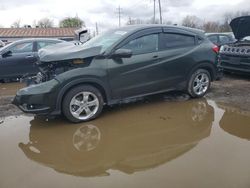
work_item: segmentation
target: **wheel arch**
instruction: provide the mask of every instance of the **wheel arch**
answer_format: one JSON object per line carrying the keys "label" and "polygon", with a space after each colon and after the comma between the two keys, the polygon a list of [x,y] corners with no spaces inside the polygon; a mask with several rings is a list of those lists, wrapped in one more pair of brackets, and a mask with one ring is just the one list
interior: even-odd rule
{"label": "wheel arch", "polygon": [[108,103],[110,99],[110,90],[108,89],[107,84],[106,84],[101,81],[97,79],[78,79],[70,82],[63,86],[63,88],[61,88],[59,93],[57,97],[56,106],[56,111],[61,111],[62,106],[62,102],[66,94],[73,88],[77,87],[81,85],[90,85],[98,89],[101,93],[103,97],[104,103]]}
{"label": "wheel arch", "polygon": [[189,79],[193,72],[197,70],[198,69],[203,69],[207,70],[210,74],[211,78],[211,81],[214,81],[216,78],[216,74],[217,74],[215,65],[213,63],[209,62],[200,62],[200,63],[196,65],[188,72],[188,76],[187,78]]}

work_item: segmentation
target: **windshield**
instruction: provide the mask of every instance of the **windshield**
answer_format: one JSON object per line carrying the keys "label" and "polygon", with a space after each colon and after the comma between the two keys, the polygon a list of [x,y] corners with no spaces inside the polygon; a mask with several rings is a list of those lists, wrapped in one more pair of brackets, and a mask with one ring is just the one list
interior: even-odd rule
{"label": "windshield", "polygon": [[105,51],[108,47],[112,46],[113,44],[119,40],[126,34],[127,34],[127,31],[117,30],[113,30],[106,32],[103,34],[97,36],[93,38],[87,42],[83,44],[83,46],[88,48],[91,47],[95,47],[100,46],[102,48],[101,51],[101,52]]}
{"label": "windshield", "polygon": [[5,49],[7,49],[11,46],[12,46],[13,43],[11,43],[4,46],[5,47],[0,48],[0,51],[5,51]]}

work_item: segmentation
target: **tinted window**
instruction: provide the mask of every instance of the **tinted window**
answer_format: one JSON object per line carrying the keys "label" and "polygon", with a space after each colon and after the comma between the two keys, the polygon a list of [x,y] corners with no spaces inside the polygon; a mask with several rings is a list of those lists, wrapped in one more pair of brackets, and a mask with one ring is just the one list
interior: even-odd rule
{"label": "tinted window", "polygon": [[219,39],[221,43],[229,43],[230,41],[229,37],[221,35],[220,37],[219,35]]}
{"label": "tinted window", "polygon": [[213,36],[208,36],[208,39],[215,44],[219,43],[218,42],[217,37],[216,35],[211,35]]}
{"label": "tinted window", "polygon": [[47,46],[50,45],[55,44],[60,42],[54,41],[39,41],[41,42],[37,42],[37,48],[38,50]]}
{"label": "tinted window", "polygon": [[12,53],[19,53],[32,52],[33,50],[33,43],[31,42],[23,42],[25,43],[20,43],[13,46],[9,49]]}
{"label": "tinted window", "polygon": [[158,51],[158,34],[150,34],[152,35],[148,35],[132,40],[122,47],[124,49],[128,49],[132,50],[132,51],[134,55],[139,54],[149,53],[153,52]]}
{"label": "tinted window", "polygon": [[162,40],[161,38],[162,47],[163,49],[172,48],[178,48],[182,47],[195,45],[195,37],[187,35],[176,34],[172,33],[164,33],[163,36]]}

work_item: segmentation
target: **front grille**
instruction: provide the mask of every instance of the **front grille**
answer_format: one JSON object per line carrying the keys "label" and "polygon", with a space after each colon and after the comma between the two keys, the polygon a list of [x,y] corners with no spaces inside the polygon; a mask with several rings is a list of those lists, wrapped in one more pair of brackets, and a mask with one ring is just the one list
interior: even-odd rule
{"label": "front grille", "polygon": [[222,46],[220,50],[220,54],[224,54],[238,56],[249,56],[250,58],[250,47],[233,47],[225,45],[226,46]]}

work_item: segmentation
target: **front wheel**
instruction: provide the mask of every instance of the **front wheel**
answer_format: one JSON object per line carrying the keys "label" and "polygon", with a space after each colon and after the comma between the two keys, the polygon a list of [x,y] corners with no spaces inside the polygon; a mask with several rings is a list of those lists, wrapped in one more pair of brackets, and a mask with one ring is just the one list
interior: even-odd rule
{"label": "front wheel", "polygon": [[68,120],[75,123],[80,122],[87,121],[91,120],[95,118],[101,113],[103,106],[103,99],[102,95],[99,90],[92,86],[88,85],[83,85],[74,88],[69,91],[64,98],[62,106],[62,109],[63,113]]}
{"label": "front wheel", "polygon": [[211,84],[211,78],[210,74],[207,70],[203,69],[199,69],[195,71],[194,71],[190,77],[188,84],[188,92],[190,96],[196,98],[201,97],[205,95],[209,89]]}

